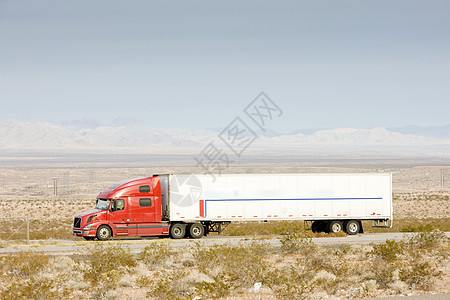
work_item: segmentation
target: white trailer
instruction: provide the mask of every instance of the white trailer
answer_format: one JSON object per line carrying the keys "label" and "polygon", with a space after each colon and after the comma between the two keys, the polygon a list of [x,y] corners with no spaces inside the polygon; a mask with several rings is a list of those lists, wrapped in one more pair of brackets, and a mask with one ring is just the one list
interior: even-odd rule
{"label": "white trailer", "polygon": [[373,227],[391,227],[393,214],[392,207],[392,176],[388,173],[322,174],[244,174],[188,175],[154,175],[160,177],[163,214],[167,221],[185,223],[199,222],[205,225],[207,232],[218,231],[231,222],[236,221],[304,220],[311,223],[311,229],[315,231],[336,232],[343,230],[350,234],[355,234],[362,231],[361,220],[373,220]]}

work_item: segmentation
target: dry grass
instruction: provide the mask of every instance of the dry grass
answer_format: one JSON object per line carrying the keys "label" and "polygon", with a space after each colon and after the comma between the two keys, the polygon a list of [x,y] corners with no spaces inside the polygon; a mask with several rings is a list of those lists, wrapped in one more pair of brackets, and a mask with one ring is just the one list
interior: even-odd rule
{"label": "dry grass", "polygon": [[[343,232],[335,233],[314,233],[309,230],[305,232],[304,221],[272,221],[270,222],[240,222],[232,223],[223,231],[221,235],[228,236],[262,236],[297,234],[305,235],[310,238],[319,237],[338,237],[347,235]],[[41,239],[68,239],[73,238],[72,231],[73,218],[45,218],[43,219],[30,219],[30,239],[34,240]],[[441,231],[450,231],[450,218],[432,219],[428,219],[420,220],[408,218],[409,219],[395,219],[393,228],[371,228],[371,221],[363,221],[363,225],[365,233],[376,232],[412,232],[429,231],[437,229]],[[26,228],[25,219],[19,220],[0,220],[0,240],[5,240],[13,234],[11,240],[26,240]]]}

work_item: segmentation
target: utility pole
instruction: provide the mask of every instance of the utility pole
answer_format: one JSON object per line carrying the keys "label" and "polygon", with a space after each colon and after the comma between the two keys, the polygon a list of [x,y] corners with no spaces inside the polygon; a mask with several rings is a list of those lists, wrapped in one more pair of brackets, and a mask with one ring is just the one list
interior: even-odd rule
{"label": "utility pole", "polygon": [[444,189],[444,169],[441,169],[441,189]]}
{"label": "utility pole", "polygon": [[58,178],[53,178],[53,184],[54,192],[54,196],[57,196],[58,194],[57,179]]}

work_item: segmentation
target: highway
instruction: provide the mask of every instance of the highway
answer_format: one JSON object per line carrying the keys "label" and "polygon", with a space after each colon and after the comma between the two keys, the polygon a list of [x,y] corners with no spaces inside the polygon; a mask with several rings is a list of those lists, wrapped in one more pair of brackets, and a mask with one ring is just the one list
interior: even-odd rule
{"label": "highway", "polygon": [[[151,243],[163,243],[178,248],[194,246],[198,242],[205,246],[220,245],[228,243],[231,245],[246,244],[257,240],[266,242],[275,247],[280,247],[280,236],[208,236],[201,239],[185,239],[175,240],[168,238],[128,238],[114,239],[102,242],[92,241],[85,241],[81,239],[53,240],[32,240],[28,246],[26,243],[17,244],[9,243],[0,248],[0,254],[8,253],[26,250],[37,251],[43,251],[53,255],[63,255],[80,254],[90,249],[96,245],[102,245],[106,247],[128,247],[132,252],[137,253]],[[414,233],[367,233],[352,236],[336,237],[312,238],[312,242],[318,245],[337,245],[341,244],[362,245],[368,245],[372,243],[381,243],[387,240],[402,240],[412,235]],[[447,237],[450,237],[450,232],[446,232]]]}

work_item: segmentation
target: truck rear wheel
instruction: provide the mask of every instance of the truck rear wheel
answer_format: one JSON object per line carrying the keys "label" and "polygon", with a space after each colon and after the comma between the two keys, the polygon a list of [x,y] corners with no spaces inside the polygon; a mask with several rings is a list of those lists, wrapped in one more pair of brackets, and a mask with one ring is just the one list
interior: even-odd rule
{"label": "truck rear wheel", "polygon": [[96,235],[98,239],[102,241],[107,240],[111,238],[111,230],[109,226],[105,225],[101,225],[98,229]]}
{"label": "truck rear wheel", "polygon": [[170,237],[174,239],[180,239],[184,237],[185,236],[186,226],[186,225],[178,223],[174,223],[170,228]]}
{"label": "truck rear wheel", "polygon": [[359,233],[361,227],[359,222],[355,220],[351,220],[347,222],[346,227],[346,232],[350,235],[357,235],[355,234]]}
{"label": "truck rear wheel", "polygon": [[204,229],[203,225],[198,223],[194,223],[189,226],[189,236],[194,239],[196,239],[201,238],[204,234]]}
{"label": "truck rear wheel", "polygon": [[337,233],[343,230],[343,225],[341,221],[330,221],[328,230],[330,233]]}

